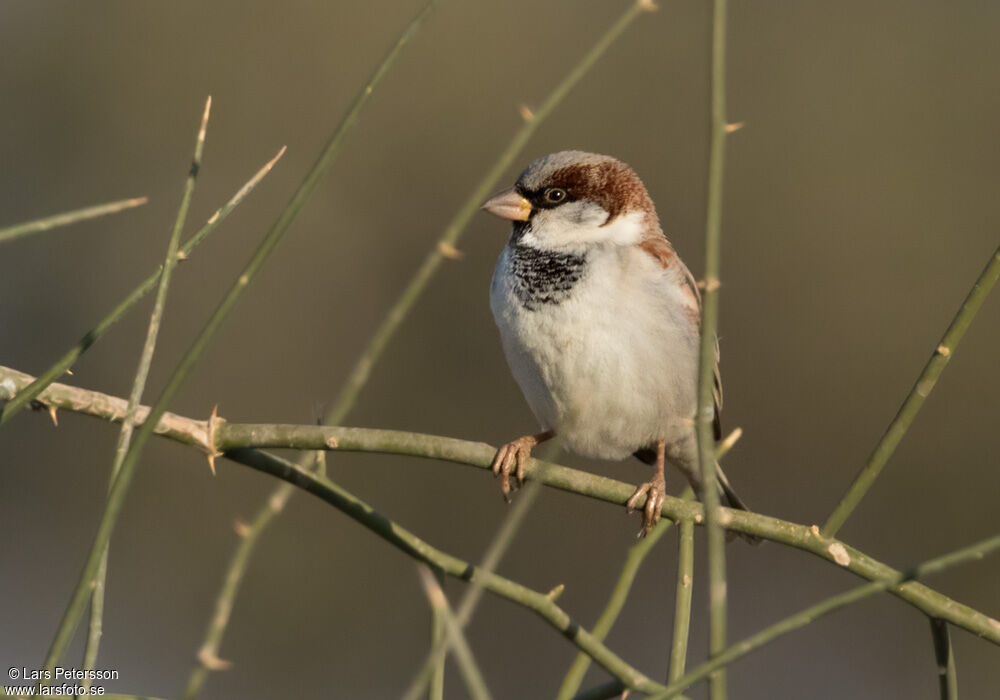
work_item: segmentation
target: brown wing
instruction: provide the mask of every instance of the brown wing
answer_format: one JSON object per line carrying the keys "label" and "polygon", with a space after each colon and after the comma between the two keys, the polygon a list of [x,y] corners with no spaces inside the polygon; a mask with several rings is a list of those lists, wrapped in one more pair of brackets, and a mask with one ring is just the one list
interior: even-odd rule
{"label": "brown wing", "polygon": [[[716,441],[721,440],[722,436],[722,428],[720,415],[723,403],[723,392],[719,367],[720,357],[718,338],[716,338],[713,392],[714,403],[713,432]],[[683,273],[683,278],[690,302],[690,309],[694,316],[694,321],[700,328],[701,310],[701,301],[700,292],[694,277],[684,264],[678,260],[679,265]]]}

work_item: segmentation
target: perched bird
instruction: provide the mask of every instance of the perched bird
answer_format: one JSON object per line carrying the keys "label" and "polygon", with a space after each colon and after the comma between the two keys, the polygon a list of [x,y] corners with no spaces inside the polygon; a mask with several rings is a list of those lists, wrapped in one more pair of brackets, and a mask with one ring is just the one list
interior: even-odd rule
{"label": "perched bird", "polygon": [[[490,287],[490,303],[510,369],[543,430],[517,439],[498,449],[491,467],[501,477],[504,496],[509,498],[512,471],[519,487],[532,447],[559,434],[566,448],[583,456],[619,461],[632,455],[656,468],[654,478],[638,487],[626,504],[630,513],[646,495],[640,537],[656,525],[665,494],[664,461],[675,464],[700,495],[702,488],[695,429],[696,387],[700,331],[700,295],[695,280],[662,231],[654,205],[642,181],[630,166],[612,157],[577,151],[562,151],[531,162],[512,187],[487,200],[482,209],[513,222],[510,237],[497,262]],[[747,510],[717,466],[717,483],[724,505]],[[722,399],[716,352],[714,438],[721,438],[719,416]]]}

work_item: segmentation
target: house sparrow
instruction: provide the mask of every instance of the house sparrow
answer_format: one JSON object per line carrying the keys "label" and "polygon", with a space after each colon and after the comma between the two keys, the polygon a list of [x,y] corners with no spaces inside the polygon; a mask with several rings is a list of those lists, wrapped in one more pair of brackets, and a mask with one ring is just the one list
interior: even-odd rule
{"label": "house sparrow", "polygon": [[[694,418],[700,330],[700,295],[695,280],[662,232],[653,202],[640,178],[628,165],[612,157],[577,151],[562,151],[532,162],[512,187],[487,200],[482,209],[513,222],[510,237],[497,262],[491,284],[490,303],[510,368],[543,431],[516,439],[498,450],[492,463],[493,473],[502,476],[502,492],[509,499],[512,469],[519,487],[532,447],[559,434],[567,449],[584,456],[620,461],[631,455],[656,468],[653,479],[639,486],[626,504],[629,513],[645,498],[640,537],[657,524],[665,493],[664,462],[669,461],[681,471],[700,496],[702,488]],[[725,506],[747,510],[717,466],[717,484]],[[719,414],[723,398],[717,365],[715,373],[715,439],[721,438]]]}

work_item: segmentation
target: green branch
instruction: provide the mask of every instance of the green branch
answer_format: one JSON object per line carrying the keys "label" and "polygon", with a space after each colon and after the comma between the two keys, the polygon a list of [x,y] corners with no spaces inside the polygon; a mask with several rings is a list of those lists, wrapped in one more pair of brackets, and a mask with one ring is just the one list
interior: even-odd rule
{"label": "green branch", "polygon": [[[171,235],[169,239],[158,287],[148,326],[146,339],[141,352],[139,364],[133,382],[113,461],[109,485],[114,482],[131,442],[136,416],[148,376],[165,307],[167,295],[177,258],[180,237],[184,227],[202,159],[211,103],[210,95],[206,101],[192,161]],[[85,649],[83,666],[85,670],[93,669],[98,655],[103,626],[103,616],[108,552],[105,548],[95,579],[90,584],[92,591],[91,596],[89,630]],[[83,686],[89,689],[91,682],[85,678]]]}
{"label": "green branch", "polygon": [[[536,480],[528,484],[502,523],[482,558],[478,569],[489,574],[495,571],[528,513],[540,494],[540,482]],[[453,644],[453,640],[447,636],[432,646],[421,667],[403,696],[403,700],[418,700],[433,678],[436,671],[444,661]],[[456,616],[456,621],[460,630],[464,629],[469,623],[484,590],[481,579],[472,582],[463,597]],[[548,443],[544,453],[547,458],[558,453],[558,444]]]}
{"label": "green branch", "polygon": [[450,576],[466,581],[475,581],[480,578],[485,589],[499,596],[515,602],[539,615],[576,646],[587,653],[602,667],[629,687],[649,693],[665,689],[663,685],[655,682],[625,662],[584,629],[556,604],[553,595],[534,591],[494,573],[487,572],[467,562],[437,549],[378,512],[366,503],[325,477],[304,470],[296,464],[267,453],[252,449],[235,449],[225,454],[228,459],[284,480],[330,504],[408,555]]}
{"label": "green branch", "polygon": [[929,618],[937,665],[941,700],[957,700],[958,696],[957,683],[957,673],[950,633],[950,629],[946,621],[936,618]]}
{"label": "green branch", "polygon": [[[193,158],[171,234],[145,339],[118,440],[109,483],[113,489],[128,451],[142,394],[150,368],[173,271],[176,264],[179,241],[187,216],[202,158],[212,98],[208,96],[197,135]],[[92,598],[91,621],[84,656],[84,668],[92,668],[96,661],[101,637],[109,532],[103,541],[94,545],[91,554],[93,565],[88,567],[89,573],[81,577],[71,597],[71,602],[61,620],[45,661],[45,669],[52,669],[60,662],[75,632],[89,592]]]}
{"label": "green branch", "polygon": [[673,682],[683,676],[686,662],[690,627],[693,587],[693,566],[694,544],[693,540],[694,524],[691,520],[682,520],[679,525],[678,563],[676,581],[674,624],[668,678],[668,682]]}
{"label": "green branch", "polygon": [[[639,569],[656,544],[672,526],[673,522],[669,520],[661,520],[649,534],[631,546],[628,551],[625,562],[608,600],[591,633],[600,641],[604,640],[616,621],[627,599]],[[570,700],[578,690],[591,663],[590,657],[582,652],[577,655],[564,678],[556,696],[557,700]]]}
{"label": "green branch", "polygon": [[[203,451],[223,451],[228,459],[257,468],[255,460],[272,459],[255,448],[278,447],[307,450],[326,450],[404,455],[440,460],[488,470],[496,448],[484,443],[399,431],[355,428],[260,424],[230,424],[221,419],[200,421],[169,413],[162,415],[153,432]],[[817,526],[806,526],[759,514],[722,508],[727,517],[724,528],[737,533],[748,534],[808,552],[872,582],[892,579],[899,572],[841,541],[822,536]],[[888,592],[933,617],[938,617],[1000,646],[1000,622],[919,583],[910,581],[888,589]],[[635,490],[633,485],[570,468],[531,459],[526,466],[526,476],[554,488],[621,506]],[[116,421],[123,420],[126,401],[101,393],[54,383],[39,398],[45,405]],[[674,521],[689,519],[700,525],[705,517],[700,504],[667,496],[661,511],[664,517]],[[0,400],[10,396],[33,378],[0,365]],[[137,419],[142,421],[149,412],[140,408]]]}
{"label": "green branch", "polygon": [[486,687],[485,683],[460,624],[452,612],[441,586],[427,566],[420,566],[419,571],[423,587],[436,618],[443,624],[445,635],[454,651],[462,677],[473,700],[489,700],[491,696]]}
{"label": "green branch", "polygon": [[[709,654],[712,658],[726,647],[727,607],[725,537],[719,519],[720,497],[716,487],[713,423],[715,412],[715,374],[718,361],[718,335],[719,283],[725,140],[727,131],[725,97],[726,0],[713,0],[711,59],[711,99],[710,146],[705,246],[705,289],[702,300],[701,333],[698,375],[698,399],[696,419],[698,449],[703,488],[700,495],[705,506],[708,547],[709,609]],[[711,677],[710,692],[712,700],[726,700],[725,675],[721,670]]]}
{"label": "green branch", "polygon": [[84,208],[0,229],[0,244],[17,238],[90,219],[118,212],[143,205],[148,202],[148,197],[141,197],[113,202]]}
{"label": "green branch", "polygon": [[866,463],[836,508],[827,520],[822,529],[824,534],[831,537],[835,535],[869,490],[902,439],[954,353],[959,343],[1000,276],[1000,246],[990,259],[955,315],[936,349],[924,367],[896,415]]}
{"label": "green branch", "polygon": [[[943,556],[925,562],[904,573],[896,572],[891,576],[861,586],[829,598],[766,628],[729,648],[691,671],[676,681],[671,682],[665,690],[653,696],[657,700],[667,700],[709,675],[715,670],[731,663],[780,636],[801,628],[821,617],[878,593],[896,587],[905,582],[926,577],[957,565],[978,561],[1000,548],[1000,534]],[[947,649],[938,648],[938,653],[950,657],[950,643]],[[944,621],[938,619],[937,624],[946,625]],[[953,658],[950,663],[953,671]]]}
{"label": "green branch", "polygon": [[[199,664],[192,672],[185,687],[184,698],[192,698],[199,692],[207,677],[209,671],[225,667],[217,656],[238,591],[256,544],[262,532],[266,530],[274,516],[283,509],[295,490],[284,484],[273,493],[249,527],[252,536],[244,537],[232,559],[219,595],[216,600],[214,612],[198,655]],[[407,26],[357,95],[351,106],[328,140],[317,160],[272,228],[263,247],[265,257],[294,220],[328,170],[346,135],[355,124],[365,104],[389,70],[406,44],[414,38],[434,8],[437,0],[429,0],[422,9]],[[215,458],[214,452],[210,452],[210,460]]]}
{"label": "green branch", "polygon": [[[22,389],[13,400],[9,401],[0,412],[0,426],[29,404],[49,385],[68,371],[80,356],[99,340],[140,300],[155,288],[163,269],[162,264],[142,282],[72,348],[28,386]],[[188,258],[193,250],[236,208],[272,168],[284,152],[283,147],[275,157],[258,171],[224,206],[215,212],[203,227],[188,239],[178,252],[178,260],[182,261]]]}

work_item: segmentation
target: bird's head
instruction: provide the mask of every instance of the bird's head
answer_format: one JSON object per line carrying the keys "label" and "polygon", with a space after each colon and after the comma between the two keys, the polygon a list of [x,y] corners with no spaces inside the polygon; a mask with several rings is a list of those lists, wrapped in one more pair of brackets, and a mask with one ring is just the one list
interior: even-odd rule
{"label": "bird's head", "polygon": [[579,251],[598,246],[633,245],[660,230],[654,206],[643,183],[631,167],[613,157],[577,151],[561,151],[535,160],[520,176],[513,187],[497,194],[483,205],[484,210],[514,222],[512,235],[519,244],[542,249]]}

